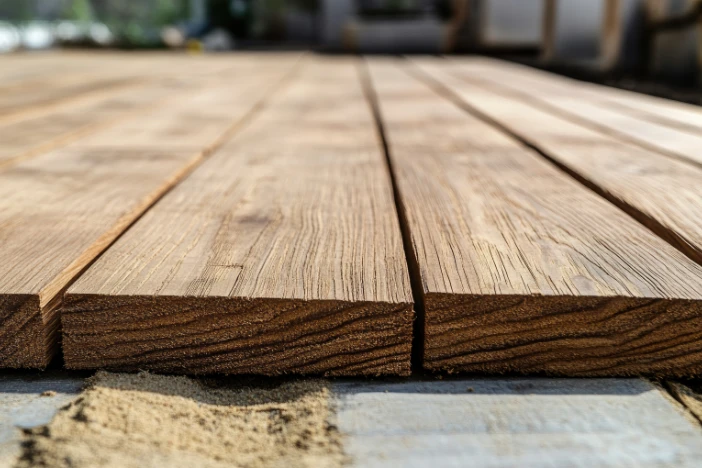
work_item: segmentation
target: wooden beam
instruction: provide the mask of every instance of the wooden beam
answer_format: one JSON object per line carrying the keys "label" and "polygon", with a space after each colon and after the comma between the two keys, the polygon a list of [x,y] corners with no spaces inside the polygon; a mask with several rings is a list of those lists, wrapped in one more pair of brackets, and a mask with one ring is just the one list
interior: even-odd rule
{"label": "wooden beam", "polygon": [[412,299],[402,241],[384,157],[369,105],[365,102],[354,59],[325,59],[306,65],[298,78],[231,142],[222,148],[144,216],[68,290],[62,314],[64,355],[67,368],[147,369],[161,372],[250,374],[409,375],[413,317]]}
{"label": "wooden beam", "polygon": [[702,268],[600,197],[515,140],[464,111],[394,65],[371,62],[371,69],[381,108],[391,156],[423,285],[425,316],[425,368],[445,371],[545,373],[582,376],[646,374],[669,375],[693,374],[702,371]]}
{"label": "wooden beam", "polygon": [[[274,67],[264,67],[257,73],[230,76],[228,81],[199,90],[184,92],[180,100],[137,117],[125,125],[126,131],[119,124],[105,132],[115,132],[123,139],[118,146],[103,140],[103,145],[77,143],[24,161],[0,173],[0,346],[0,367],[45,367],[57,348],[59,317],[58,309],[64,289],[132,223],[161,196],[180,180],[232,131],[253,110],[293,64],[284,58]],[[212,140],[197,140],[198,147],[140,147],[143,138],[162,138],[169,133],[175,134],[191,124],[192,111],[183,110],[204,100],[211,104],[211,108],[198,109],[199,118],[209,119],[208,134]],[[171,125],[168,129],[160,128],[161,133],[152,133],[151,122],[165,120]],[[144,129],[132,137],[129,132],[136,126]]]}

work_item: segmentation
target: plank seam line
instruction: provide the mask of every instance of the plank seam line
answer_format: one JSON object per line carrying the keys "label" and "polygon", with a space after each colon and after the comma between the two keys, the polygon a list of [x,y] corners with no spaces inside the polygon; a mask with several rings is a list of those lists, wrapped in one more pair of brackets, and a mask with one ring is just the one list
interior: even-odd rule
{"label": "plank seam line", "polygon": [[150,80],[146,80],[139,78],[128,78],[122,83],[116,83],[102,88],[81,92],[76,95],[71,95],[61,98],[49,103],[38,103],[7,114],[0,117],[0,125],[10,124],[42,115],[46,111],[52,111],[59,110],[64,107],[69,107],[72,105],[77,105],[92,98],[98,98],[102,95],[108,97],[130,88],[137,87],[145,84]]}
{"label": "plank seam line", "polygon": [[417,261],[417,257],[412,244],[411,235],[405,207],[403,203],[400,189],[396,178],[382,116],[377,94],[365,60],[361,57],[362,61],[357,67],[365,98],[373,116],[377,134],[381,143],[388,176],[391,183],[393,198],[400,228],[404,252],[407,264],[414,304],[415,316],[413,326],[411,353],[411,367],[414,374],[422,374],[424,361],[425,315],[425,303],[420,270]]}
{"label": "plank seam line", "polygon": [[506,134],[527,148],[535,152],[558,169],[600,197],[612,204],[645,228],[695,262],[702,265],[702,253],[683,237],[654,218],[646,214],[627,202],[616,197],[604,189],[550,156],[547,152],[501,123],[466,102],[452,90],[412,63],[409,67],[404,67],[408,73],[424,83],[440,96],[450,101],[464,111],[476,117]]}
{"label": "plank seam line", "polygon": [[[104,121],[88,124],[83,129],[78,129],[66,135],[60,136],[45,143],[39,145],[23,153],[0,162],[0,170],[4,170],[18,163],[67,146],[88,136],[109,128],[118,124],[124,120],[163,107],[171,101],[178,97],[178,92],[174,90],[174,93],[157,100],[145,107],[129,110],[123,114],[115,116]],[[112,93],[107,93],[107,97],[119,94],[125,89],[121,89]],[[145,86],[145,83],[137,83],[127,88],[134,87]],[[42,116],[39,112],[35,117]],[[0,121],[0,126],[5,125]]]}
{"label": "plank seam line", "polygon": [[185,180],[213,154],[237,133],[248,124],[265,108],[272,97],[286,87],[292,80],[303,61],[304,57],[300,57],[295,63],[282,77],[271,86],[269,91],[241,118],[234,123],[212,144],[203,149],[200,157],[181,172],[175,176],[173,181],[160,193],[155,196],[153,200],[148,203],[137,216],[126,225],[119,234],[106,245],[69,280],[53,298],[49,300],[48,308],[50,304],[52,309],[58,309],[62,306],[65,293],[76,280],[86,271],[113,245],[154,206],[177,186]]}
{"label": "plank seam line", "polygon": [[[182,94],[182,90],[173,90],[172,94],[163,97],[143,107],[125,111],[125,113],[115,116],[104,121],[88,124],[83,128],[41,144],[23,153],[0,162],[0,171],[26,160],[57,150],[91,135],[115,126],[125,120],[163,107],[170,102],[175,100]],[[130,88],[146,87],[157,80],[146,80],[124,85],[116,89],[105,92],[103,98],[108,98],[121,93]],[[36,115],[29,116],[26,120],[47,115],[51,112],[36,112]],[[82,101],[95,96],[85,96],[76,100]],[[41,109],[53,111],[58,110],[51,107]],[[13,124],[26,119],[19,119],[8,123]],[[7,124],[0,120],[0,126]],[[63,106],[57,106],[60,111]],[[70,104],[76,104],[75,100]]]}
{"label": "plank seam line", "polygon": [[[539,99],[484,79],[476,78],[469,78],[463,75],[451,74],[458,79],[469,82],[479,87],[486,87],[496,93],[505,96],[514,98],[575,124],[614,138],[624,143],[630,144],[664,157],[672,158],[678,161],[692,165],[697,168],[702,168],[702,164],[687,157],[643,141],[615,129],[567,112]],[[637,117],[642,120],[654,123],[675,130],[690,133],[679,128],[653,121],[644,117]],[[607,101],[598,101],[599,104],[606,104]],[[630,114],[626,113],[629,117],[638,118]]]}

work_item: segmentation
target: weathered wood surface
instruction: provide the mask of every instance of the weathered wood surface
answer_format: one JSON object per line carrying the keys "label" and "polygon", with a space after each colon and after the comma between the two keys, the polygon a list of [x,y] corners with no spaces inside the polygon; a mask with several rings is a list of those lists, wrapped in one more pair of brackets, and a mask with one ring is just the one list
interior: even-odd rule
{"label": "weathered wood surface", "polygon": [[693,374],[702,369],[702,268],[605,200],[591,192],[532,151],[438,95],[393,64],[372,61],[371,72],[377,90],[394,168],[423,285],[425,313],[425,367],[432,370],[530,373],[539,372],[568,375]]}
{"label": "weathered wood surface", "polygon": [[[470,59],[457,59],[458,72],[463,78],[495,83],[509,88],[536,103],[599,130],[658,152],[702,164],[702,136],[698,129],[691,131],[690,126],[696,127],[702,124],[702,112],[679,103],[664,104],[653,98],[626,97],[626,93],[611,89],[604,91],[595,86],[542,73],[537,76],[528,72],[516,74],[510,67],[502,68],[499,62],[483,61],[474,64]],[[624,101],[625,107],[610,104]],[[675,122],[685,122],[681,125]]]}
{"label": "weathered wood surface", "polygon": [[423,467],[430,466],[453,467],[620,467],[624,466],[653,467],[671,466],[696,467],[702,454],[700,426],[669,396],[647,381],[611,379],[513,379],[497,380],[463,379],[438,382],[372,383],[353,382],[332,385],[336,414],[333,423],[343,435],[344,452],[349,456],[349,466],[368,467]]}
{"label": "weathered wood surface", "polygon": [[79,96],[103,92],[108,89],[123,88],[134,84],[139,81],[135,77],[117,76],[107,76],[101,75],[93,78],[79,77],[73,80],[59,80],[49,85],[24,89],[0,89],[0,117],[4,120],[37,108],[37,107],[55,105]]}
{"label": "weathered wood surface", "polygon": [[87,102],[81,101],[70,107],[42,113],[29,115],[22,119],[17,119],[0,125],[0,168],[4,167],[23,159],[57,148],[124,118],[133,116],[135,112],[151,109],[170,96],[176,96],[181,92],[186,91],[186,87],[174,82],[128,88],[107,96],[102,95],[97,99]]}
{"label": "weathered wood surface", "polygon": [[[542,107],[496,80],[488,82],[464,79],[462,75],[455,73],[456,66],[444,60],[425,59],[414,61],[420,68],[454,92],[457,98],[521,138],[573,173],[587,184],[638,219],[698,263],[702,263],[702,168],[653,152],[574,122]],[[471,66],[463,64],[461,71],[470,74]]]}
{"label": "weathered wood surface", "polygon": [[407,267],[388,174],[369,104],[365,101],[354,60],[330,59],[306,65],[299,78],[269,103],[262,113],[188,178],[153,207],[68,290],[62,312],[64,357],[68,368],[145,369],[192,374],[217,372],[232,373],[277,374],[286,372],[337,375],[409,373],[413,314]]}
{"label": "weathered wood surface", "polygon": [[532,86],[539,88],[548,86],[552,95],[572,97],[576,94],[592,102],[604,104],[606,108],[638,118],[680,129],[691,131],[698,131],[702,129],[702,109],[698,106],[640,93],[582,81],[536,69],[525,65],[499,60],[484,58],[452,59],[457,64],[470,66],[472,73],[467,73],[463,70],[461,75],[471,80],[480,79],[490,81],[497,77],[511,77],[511,84],[520,83],[519,90],[528,93]]}
{"label": "weathered wood surface", "polygon": [[[139,60],[128,60],[123,68],[139,74],[139,79],[130,85],[93,93],[80,94],[60,105],[37,106],[0,120],[0,169],[22,159],[55,149],[123,119],[132,117],[136,113],[141,112],[162,104],[170,98],[177,98],[192,91],[227,78],[229,74],[220,75],[234,66],[239,74],[253,72],[247,60],[195,63],[182,60],[177,56],[158,67],[140,70]],[[30,93],[37,83],[26,85]],[[130,144],[123,142],[124,138],[120,137],[120,144]],[[120,68],[113,64],[106,68]],[[198,107],[193,107],[193,113],[198,112]],[[97,59],[98,67],[103,60]]]}
{"label": "weathered wood surface", "polygon": [[[120,124],[104,131],[118,132],[122,139],[119,146],[74,143],[66,147],[22,161],[0,173],[0,344],[0,367],[45,367],[56,350],[59,315],[57,310],[63,290],[113,241],[156,200],[194,167],[245,118],[292,67],[293,62],[287,59],[274,66],[263,67],[256,73],[231,76],[220,83],[182,95],[180,99],[135,117],[125,124],[129,129],[140,123],[147,133],[152,130],[151,122],[167,120],[174,132],[184,132],[191,114],[181,112],[185,102],[196,104],[205,99],[212,107],[198,111],[202,118],[212,117],[209,133],[211,140],[198,140],[199,147],[142,147],[143,132],[135,136],[130,147],[129,132],[119,132]],[[153,132],[151,139],[164,138],[163,133]],[[214,131],[214,119],[218,124],[218,133]]]}

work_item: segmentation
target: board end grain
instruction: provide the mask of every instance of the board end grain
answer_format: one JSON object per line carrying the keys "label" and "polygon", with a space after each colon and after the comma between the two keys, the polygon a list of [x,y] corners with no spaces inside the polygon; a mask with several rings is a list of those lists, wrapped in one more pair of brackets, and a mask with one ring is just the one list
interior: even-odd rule
{"label": "board end grain", "polygon": [[40,299],[38,295],[24,294],[1,294],[0,299],[0,368],[30,368],[43,369],[47,367],[57,352],[60,320],[55,304],[50,304],[42,308],[40,304]]}
{"label": "board end grain", "polygon": [[537,374],[589,377],[644,375],[659,377],[679,377],[697,375],[702,371],[702,301],[616,297],[536,296],[515,295],[493,296],[441,294],[433,293],[426,296],[425,368],[432,371]]}
{"label": "board end grain", "polygon": [[266,299],[216,297],[110,296],[67,294],[62,311],[63,344],[66,367],[72,369],[146,370],[182,374],[255,374],[259,375],[306,374],[334,376],[369,375],[409,375],[412,334],[414,315],[411,303],[352,302],[333,300]]}

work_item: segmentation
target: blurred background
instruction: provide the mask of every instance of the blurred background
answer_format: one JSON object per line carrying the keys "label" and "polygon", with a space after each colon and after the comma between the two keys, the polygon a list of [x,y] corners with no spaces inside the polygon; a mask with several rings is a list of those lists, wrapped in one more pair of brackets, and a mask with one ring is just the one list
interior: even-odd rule
{"label": "blurred background", "polygon": [[0,0],[0,53],[74,47],[136,49],[169,48],[195,52],[274,48],[306,48],[331,52],[366,53],[476,53],[509,57],[552,69],[610,77],[634,77],[695,88],[700,84],[702,0],[241,0]]}

